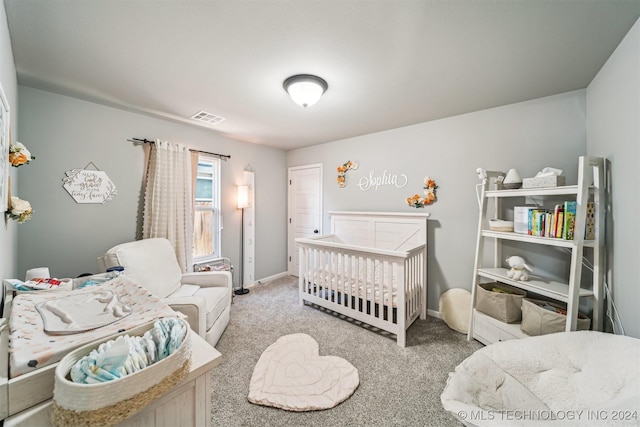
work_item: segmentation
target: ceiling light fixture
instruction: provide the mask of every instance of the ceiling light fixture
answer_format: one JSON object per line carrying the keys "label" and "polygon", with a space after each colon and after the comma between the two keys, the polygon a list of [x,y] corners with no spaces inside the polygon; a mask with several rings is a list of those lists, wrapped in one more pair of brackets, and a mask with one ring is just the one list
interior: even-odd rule
{"label": "ceiling light fixture", "polygon": [[307,107],[316,104],[328,87],[327,82],[323,79],[314,75],[303,74],[292,76],[286,79],[283,84],[284,89],[290,96],[294,102],[306,108]]}

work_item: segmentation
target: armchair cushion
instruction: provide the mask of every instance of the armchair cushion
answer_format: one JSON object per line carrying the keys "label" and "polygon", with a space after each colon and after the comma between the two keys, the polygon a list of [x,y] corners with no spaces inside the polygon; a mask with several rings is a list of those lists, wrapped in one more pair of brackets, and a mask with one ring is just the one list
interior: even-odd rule
{"label": "armchair cushion", "polygon": [[159,297],[164,298],[176,291],[181,285],[182,272],[178,264],[174,250],[171,244],[167,239],[157,238],[150,238],[121,244],[112,248],[103,256],[98,259],[99,266],[105,269],[114,266],[122,266],[126,275],[144,286]]}

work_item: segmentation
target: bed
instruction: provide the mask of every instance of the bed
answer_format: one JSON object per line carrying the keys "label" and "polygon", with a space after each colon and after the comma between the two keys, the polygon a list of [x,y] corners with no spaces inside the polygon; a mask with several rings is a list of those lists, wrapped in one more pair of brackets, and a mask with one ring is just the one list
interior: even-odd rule
{"label": "bed", "polygon": [[331,224],[331,234],[308,238],[296,238],[299,249],[299,304],[307,303],[322,307],[396,335],[397,344],[401,347],[406,346],[406,329],[418,318],[425,319],[427,306],[427,213],[342,212],[330,212]]}
{"label": "bed", "polygon": [[[85,344],[151,322],[157,318],[176,316],[175,312],[158,298],[130,279],[123,276],[102,284],[72,291],[47,292],[40,291],[16,294],[10,291],[5,292],[4,308],[0,338],[0,420],[52,398],[55,367],[65,354]],[[78,333],[62,333],[50,334],[45,331],[45,325],[38,309],[50,301],[66,301],[79,297],[87,297],[104,293],[117,295],[117,300],[130,309],[126,316],[101,327]]]}

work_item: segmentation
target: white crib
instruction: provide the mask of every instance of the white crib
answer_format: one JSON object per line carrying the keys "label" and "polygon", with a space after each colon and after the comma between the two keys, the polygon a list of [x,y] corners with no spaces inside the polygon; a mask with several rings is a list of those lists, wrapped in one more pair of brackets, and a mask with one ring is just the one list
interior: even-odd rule
{"label": "white crib", "polygon": [[296,239],[299,249],[299,301],[302,306],[306,302],[320,306],[396,335],[398,345],[404,348],[406,341],[406,329],[419,317],[425,320],[427,307],[427,213],[341,212],[331,212],[331,234],[317,237]]}

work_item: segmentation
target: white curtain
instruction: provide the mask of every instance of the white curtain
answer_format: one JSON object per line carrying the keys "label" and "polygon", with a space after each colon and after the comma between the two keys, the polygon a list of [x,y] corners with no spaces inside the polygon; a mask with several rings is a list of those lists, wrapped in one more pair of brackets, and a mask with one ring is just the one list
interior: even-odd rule
{"label": "white curtain", "polygon": [[191,271],[192,245],[193,198],[192,187],[191,158],[189,148],[180,144],[157,140],[154,144],[148,145],[149,155],[145,189],[142,238],[164,237],[168,239],[174,247],[179,264],[183,272]]}

